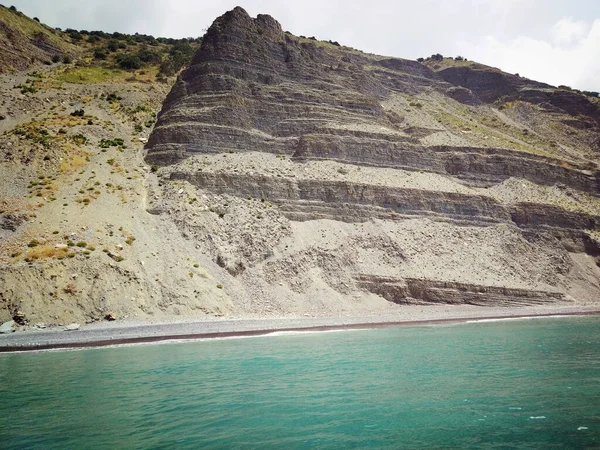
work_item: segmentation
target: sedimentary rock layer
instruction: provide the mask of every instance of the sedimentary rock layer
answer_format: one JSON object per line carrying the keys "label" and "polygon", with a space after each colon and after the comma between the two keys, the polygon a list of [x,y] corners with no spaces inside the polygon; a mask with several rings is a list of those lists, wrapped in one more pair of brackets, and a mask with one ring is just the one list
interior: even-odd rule
{"label": "sedimentary rock layer", "polygon": [[[460,226],[491,227],[504,223],[544,254],[558,255],[554,275],[531,276],[521,288],[508,277],[503,285],[487,285],[478,274],[491,270],[484,261],[473,259],[479,266],[461,282],[451,280],[449,273],[424,273],[422,278],[401,274],[389,275],[390,267],[376,263],[372,271],[358,274],[349,257],[330,266],[363,293],[375,293],[394,303],[419,302],[519,305],[566,301],[568,288],[557,284],[565,272],[565,251],[595,251],[593,232],[600,225],[600,211],[596,198],[600,193],[600,177],[595,155],[600,145],[600,103],[577,92],[569,92],[470,62],[435,58],[422,63],[367,54],[335,43],[292,36],[269,16],[251,17],[239,7],[215,20],[188,69],[183,72],[167,97],[147,146],[147,162],[167,167],[168,183],[189,183],[200,197],[229,206],[232,197],[271,203],[286,220],[297,222],[327,220],[346,223],[366,223],[378,219],[393,229],[373,238],[375,253],[390,239],[385,233],[403,233],[392,225],[415,217]],[[236,278],[249,271],[269,284],[278,279],[270,268],[296,273],[289,264],[277,265],[280,255],[301,241],[278,248],[290,234],[275,235],[271,248],[256,248],[259,259],[225,250],[236,239],[230,229],[220,232],[218,222],[211,222],[209,237],[198,235],[221,266]],[[299,256],[306,269],[319,278],[328,268]],[[330,274],[321,278],[333,290],[346,295],[351,292]],[[314,251],[323,260],[334,260],[336,249]],[[209,229],[195,221],[193,225],[179,221],[184,230]],[[506,261],[515,246],[498,247]],[[526,183],[533,184],[537,196],[529,198]],[[486,248],[486,242],[473,240],[467,245]],[[249,223],[241,231],[249,241]],[[227,224],[226,212],[218,214]],[[168,211],[169,205],[152,211]],[[291,163],[287,166],[278,165],[281,160]],[[493,190],[501,184],[501,195]],[[253,214],[264,221],[262,213]]]}

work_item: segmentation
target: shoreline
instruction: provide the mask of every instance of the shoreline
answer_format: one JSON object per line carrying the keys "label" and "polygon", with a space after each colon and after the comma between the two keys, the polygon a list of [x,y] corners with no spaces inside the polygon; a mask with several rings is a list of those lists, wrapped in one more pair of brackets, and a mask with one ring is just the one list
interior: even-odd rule
{"label": "shoreline", "polygon": [[437,325],[494,321],[559,317],[600,316],[600,310],[582,307],[560,308],[509,308],[510,312],[503,308],[487,308],[477,311],[472,308],[451,307],[449,312],[448,308],[426,311],[431,314],[415,314],[404,317],[396,315],[389,317],[376,316],[370,317],[354,317],[252,318],[193,320],[183,322],[93,324],[74,331],[65,331],[58,329],[35,331],[31,330],[12,333],[0,336],[0,354],[17,352],[95,348],[113,346],[152,343],[264,336],[280,332],[292,333],[338,331],[395,327]]}

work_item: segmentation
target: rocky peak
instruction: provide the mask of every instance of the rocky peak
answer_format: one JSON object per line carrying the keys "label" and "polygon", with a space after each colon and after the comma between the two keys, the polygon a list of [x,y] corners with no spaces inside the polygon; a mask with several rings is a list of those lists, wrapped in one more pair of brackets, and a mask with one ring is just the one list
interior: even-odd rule
{"label": "rocky peak", "polygon": [[203,46],[194,59],[193,64],[197,64],[208,59],[215,58],[237,57],[236,50],[243,47],[248,56],[258,57],[264,53],[265,45],[272,43],[279,43],[283,37],[283,32],[280,24],[269,15],[259,15],[255,20],[242,8],[238,6],[232,10],[227,12],[215,20],[203,38]]}

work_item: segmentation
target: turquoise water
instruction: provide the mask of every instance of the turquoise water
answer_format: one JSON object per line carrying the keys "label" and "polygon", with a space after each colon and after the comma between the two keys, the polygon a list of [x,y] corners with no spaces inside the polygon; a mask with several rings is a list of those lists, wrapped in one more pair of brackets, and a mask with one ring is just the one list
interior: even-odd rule
{"label": "turquoise water", "polygon": [[0,448],[261,448],[536,448],[600,448],[600,317],[533,320],[290,335],[71,351],[0,355]]}

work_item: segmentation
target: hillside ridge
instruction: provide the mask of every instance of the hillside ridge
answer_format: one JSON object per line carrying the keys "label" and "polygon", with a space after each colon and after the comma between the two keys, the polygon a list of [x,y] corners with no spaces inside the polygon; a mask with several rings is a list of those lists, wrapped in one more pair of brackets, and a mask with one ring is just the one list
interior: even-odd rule
{"label": "hillside ridge", "polygon": [[158,320],[197,317],[402,316],[405,305],[472,305],[495,307],[554,305],[561,307],[597,306],[600,298],[599,98],[563,87],[556,88],[469,61],[435,55],[421,62],[369,54],[332,42],[291,35],[270,15],[252,17],[239,6],[216,19],[202,39],[177,41],[149,36],[70,31],[59,36],[74,48],[68,62],[36,63],[28,72],[16,70],[0,75],[4,103],[0,112],[0,158],[3,193],[0,216],[0,322],[15,317],[25,325],[99,321],[109,319]]}

